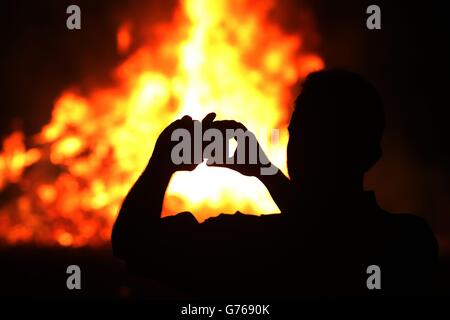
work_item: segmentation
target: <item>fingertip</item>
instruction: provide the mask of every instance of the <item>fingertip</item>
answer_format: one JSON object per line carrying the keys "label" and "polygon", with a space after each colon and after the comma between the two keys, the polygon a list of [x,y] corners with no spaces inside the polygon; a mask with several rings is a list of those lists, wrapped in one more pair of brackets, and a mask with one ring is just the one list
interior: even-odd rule
{"label": "fingertip", "polygon": [[239,129],[240,128],[244,130],[244,131],[247,130],[247,129],[244,124],[243,124],[240,122],[236,122]]}
{"label": "fingertip", "polygon": [[202,123],[211,123],[215,118],[216,117],[216,113],[212,112],[210,113],[209,113],[203,118]]}

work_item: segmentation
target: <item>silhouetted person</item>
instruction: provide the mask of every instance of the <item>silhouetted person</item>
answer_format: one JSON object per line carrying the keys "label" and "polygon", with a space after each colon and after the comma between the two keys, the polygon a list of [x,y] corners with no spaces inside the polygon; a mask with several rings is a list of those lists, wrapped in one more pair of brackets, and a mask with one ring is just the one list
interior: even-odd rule
{"label": "silhouetted person", "polygon": [[[260,170],[263,164],[229,164],[217,165],[235,170],[245,175],[258,177],[266,186],[282,213],[262,216],[242,215],[221,215],[199,224],[192,214],[185,212],[173,217],[160,218],[164,195],[172,174],[179,170],[193,170],[197,165],[174,165],[169,155],[175,143],[169,138],[175,128],[193,129],[194,121],[186,116],[167,127],[160,136],[148,165],[125,199],[114,227],[112,237],[114,254],[127,262],[131,270],[165,282],[197,296],[308,298],[335,297],[426,297],[432,294],[432,285],[437,256],[437,244],[432,232],[422,218],[407,214],[391,214],[378,207],[373,192],[363,190],[364,175],[381,156],[381,140],[384,127],[384,118],[381,98],[373,86],[356,74],[338,69],[312,73],[308,76],[296,101],[289,128],[290,139],[286,150],[290,180],[280,171],[274,175],[261,175]],[[246,127],[235,121],[214,121],[214,114],[209,114],[203,121],[204,128],[233,129]],[[381,289],[368,289],[367,281],[373,271],[367,272],[370,265],[379,266]]]}

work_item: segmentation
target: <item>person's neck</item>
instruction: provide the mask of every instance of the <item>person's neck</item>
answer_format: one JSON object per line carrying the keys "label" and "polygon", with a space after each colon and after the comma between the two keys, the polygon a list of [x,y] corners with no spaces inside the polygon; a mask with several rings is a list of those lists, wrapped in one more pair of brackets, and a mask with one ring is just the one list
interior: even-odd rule
{"label": "person's neck", "polygon": [[302,183],[300,181],[298,188],[299,191],[304,203],[317,207],[331,207],[346,206],[352,203],[363,194],[364,190],[363,183],[363,177],[351,179],[337,179],[322,181],[320,182],[317,180],[311,183],[306,182]]}

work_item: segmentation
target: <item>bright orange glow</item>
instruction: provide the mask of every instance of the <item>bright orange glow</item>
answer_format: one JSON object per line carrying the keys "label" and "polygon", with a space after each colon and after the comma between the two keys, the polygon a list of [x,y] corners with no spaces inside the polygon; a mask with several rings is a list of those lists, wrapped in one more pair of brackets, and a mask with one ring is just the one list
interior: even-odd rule
{"label": "bright orange glow", "polygon": [[[64,91],[55,103],[51,120],[30,143],[40,147],[26,149],[23,133],[15,132],[3,142],[3,150],[0,156],[0,191],[12,183],[19,183],[25,192],[0,208],[0,239],[12,244],[26,241],[41,244],[69,246],[97,245],[109,240],[112,224],[126,194],[147,163],[159,133],[174,120],[188,114],[199,120],[210,112],[217,112],[217,119],[234,119],[242,122],[255,133],[270,159],[286,173],[287,124],[289,120],[293,86],[310,72],[323,68],[324,63],[318,55],[303,52],[301,34],[288,35],[267,16],[273,4],[269,1],[183,0],[171,23],[153,26],[157,45],[145,45],[133,51],[115,71],[116,86],[106,88],[92,88],[89,94],[82,96],[75,91]],[[195,171],[176,173],[170,183],[164,202],[164,216],[187,210],[193,212],[200,221],[223,212],[232,213],[238,210],[249,213],[261,214],[279,211],[268,192],[260,182],[226,169],[212,168],[200,165]],[[117,36],[119,52],[123,53],[129,50],[132,37],[128,23],[119,29]],[[280,128],[280,141],[274,145],[269,143],[269,133],[272,128]]]}
{"label": "bright orange glow", "polygon": [[131,27],[130,23],[124,23],[119,29],[117,33],[117,48],[118,52],[123,54],[127,52],[128,52],[129,49],[132,41],[131,34]]}
{"label": "bright orange glow", "polygon": [[70,233],[64,232],[60,234],[57,239],[60,245],[64,246],[68,246],[72,245],[73,241],[73,237]]}

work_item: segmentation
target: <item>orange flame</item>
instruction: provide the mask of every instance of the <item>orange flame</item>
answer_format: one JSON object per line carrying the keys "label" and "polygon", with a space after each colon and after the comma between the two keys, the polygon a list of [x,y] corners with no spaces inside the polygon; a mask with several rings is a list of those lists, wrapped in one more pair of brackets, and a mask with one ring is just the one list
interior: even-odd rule
{"label": "orange flame", "polygon": [[[300,35],[287,35],[267,17],[273,2],[184,0],[180,5],[171,23],[154,26],[154,33],[158,39],[157,45],[145,45],[137,49],[115,70],[116,86],[107,88],[92,88],[91,93],[83,97],[73,90],[63,92],[55,103],[51,120],[33,140],[35,148],[25,149],[23,133],[15,132],[3,142],[3,150],[0,156],[0,190],[6,191],[8,185],[19,183],[21,191],[0,208],[0,239],[8,243],[31,242],[48,245],[76,246],[101,244],[109,239],[112,224],[124,197],[147,163],[159,133],[172,121],[186,114],[198,119],[213,111],[217,113],[219,119],[235,119],[244,123],[255,133],[272,161],[285,172],[287,135],[286,127],[288,120],[293,86],[310,72],[323,68],[323,61],[318,55],[302,53],[302,39]],[[219,213],[240,211],[261,214],[278,211],[267,190],[256,179],[245,177],[226,169],[212,168],[200,165],[195,171],[176,173],[170,183],[164,202],[164,216],[187,210],[193,212],[200,221]],[[120,28],[117,35],[119,53],[128,52],[132,39],[128,22]],[[280,128],[280,142],[270,145],[266,136],[257,134],[272,128]]]}
{"label": "orange flame", "polygon": [[132,42],[131,31],[131,24],[129,23],[124,23],[119,29],[117,33],[117,49],[119,53],[123,54],[127,52],[128,52]]}

